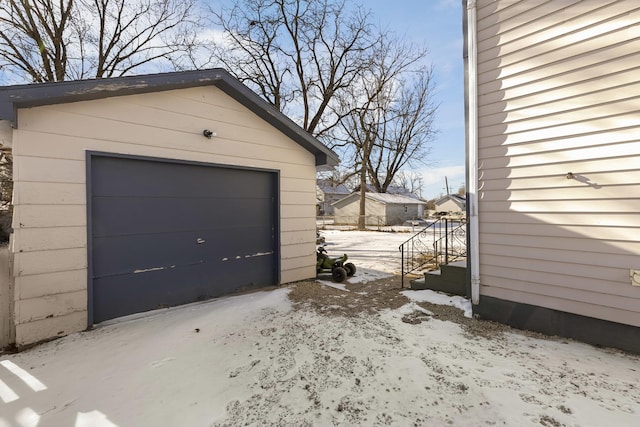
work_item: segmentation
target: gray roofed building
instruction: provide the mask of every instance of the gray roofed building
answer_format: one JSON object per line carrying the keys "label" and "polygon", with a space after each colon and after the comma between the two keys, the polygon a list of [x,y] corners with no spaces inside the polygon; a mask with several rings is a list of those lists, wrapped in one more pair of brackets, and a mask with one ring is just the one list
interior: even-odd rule
{"label": "gray roofed building", "polygon": [[317,180],[316,190],[317,194],[317,215],[334,215],[332,204],[350,194],[351,192],[346,185],[333,182],[333,181],[327,179],[325,180]]}
{"label": "gray roofed building", "polygon": [[[426,203],[416,199],[402,195],[385,193],[366,192],[365,199],[366,225],[398,225],[403,223],[409,219],[422,218],[423,216]],[[356,192],[349,195],[334,203],[333,205],[336,224],[358,224],[359,210],[360,194]]]}

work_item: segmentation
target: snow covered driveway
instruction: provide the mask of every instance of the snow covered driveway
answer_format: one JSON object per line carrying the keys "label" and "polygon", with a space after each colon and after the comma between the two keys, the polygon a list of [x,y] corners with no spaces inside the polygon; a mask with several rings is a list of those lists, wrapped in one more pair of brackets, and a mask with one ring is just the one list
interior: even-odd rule
{"label": "snow covered driveway", "polygon": [[[426,291],[404,293],[421,298],[406,302],[401,294],[389,308],[343,315],[324,313],[289,297],[303,289],[336,306],[374,303],[374,293],[356,280],[341,290],[312,282],[274,290],[235,296],[158,312],[153,315],[102,326],[93,331],[71,335],[18,354],[0,356],[0,427],[9,426],[308,426],[471,426],[494,425],[523,426],[640,426],[640,357],[612,350],[600,349],[567,340],[543,339],[503,329],[493,333],[474,333],[458,308],[446,307],[461,317],[454,322],[416,300],[435,298]],[[377,272],[335,233],[327,247],[330,253],[347,251],[358,267]],[[384,263],[375,263],[380,277],[389,275]],[[388,295],[394,295],[398,280],[389,279]],[[378,288],[384,288],[386,279],[379,279]],[[371,242],[382,236],[372,236],[362,242]],[[377,233],[397,237],[394,233]]]}

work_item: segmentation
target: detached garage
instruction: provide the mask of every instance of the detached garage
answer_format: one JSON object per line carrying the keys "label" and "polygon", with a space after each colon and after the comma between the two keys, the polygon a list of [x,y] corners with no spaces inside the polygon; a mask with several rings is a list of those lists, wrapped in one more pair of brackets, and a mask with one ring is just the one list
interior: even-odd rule
{"label": "detached garage", "polygon": [[[410,219],[423,218],[425,203],[417,199],[398,194],[366,192],[365,197],[365,210],[366,214],[365,221],[366,225],[374,226],[391,225],[399,225]],[[333,203],[335,219],[335,224],[347,224],[356,225],[358,222],[359,214],[360,192],[355,192]]]}
{"label": "detached garage", "polygon": [[0,344],[15,343],[20,346],[87,328],[95,323],[135,313],[202,300],[234,292],[310,278],[315,276],[315,169],[337,165],[336,155],[228,74],[219,69],[110,79],[17,86],[0,88],[0,114],[3,145],[12,147],[14,169],[13,228],[9,249],[10,274],[7,292],[12,312],[0,314],[11,335],[3,337]]}

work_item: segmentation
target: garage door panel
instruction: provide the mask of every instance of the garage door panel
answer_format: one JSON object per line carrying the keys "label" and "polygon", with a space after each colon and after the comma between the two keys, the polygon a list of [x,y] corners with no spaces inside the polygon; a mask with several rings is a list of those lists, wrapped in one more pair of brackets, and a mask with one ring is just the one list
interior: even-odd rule
{"label": "garage door panel", "polygon": [[[212,171],[212,167],[178,163],[171,164],[164,162],[147,161],[119,158],[104,158],[101,162],[100,168],[108,169],[111,176],[109,181],[98,181],[92,187],[94,196],[155,197],[205,198],[210,197],[234,199],[262,197],[272,189],[269,181],[263,178],[269,176],[271,172],[253,171],[249,175],[245,169],[221,168]],[[135,181],[135,185],[130,184]]]}
{"label": "garage door panel", "polygon": [[[184,297],[182,303],[175,290],[175,283],[183,281],[186,275],[191,274],[189,268],[180,267],[161,271],[150,271],[116,277],[94,278],[93,283],[93,298],[95,302],[93,312],[94,321],[97,322],[135,313],[171,306],[167,301],[174,301],[178,304],[189,302],[190,297]],[[194,285],[189,286],[184,285],[180,290],[189,295]],[[187,280],[182,283],[193,282]]]}
{"label": "garage door panel", "polygon": [[233,260],[205,263],[194,266],[185,266],[162,270],[151,270],[115,277],[94,279],[94,298],[102,302],[94,308],[94,320],[98,322],[135,313],[200,301],[235,292],[274,285],[270,278],[256,272],[262,271],[274,261],[272,254],[240,263]]}
{"label": "garage door panel", "polygon": [[271,266],[275,261],[275,253],[261,253],[261,254],[246,258],[222,260],[203,264],[204,278],[205,289],[213,289],[218,290],[216,294],[211,296],[218,296],[234,292],[241,291],[274,285],[273,279],[264,274],[260,273]]}
{"label": "garage door panel", "polygon": [[93,322],[97,322],[129,314],[206,299],[241,290],[277,284],[279,267],[277,204],[277,175],[273,172],[240,169],[209,165],[177,163],[144,159],[115,158],[98,155],[91,157],[90,216],[90,254]]}
{"label": "garage door panel", "polygon": [[[194,265],[205,260],[217,260],[247,258],[262,253],[273,252],[273,237],[271,232],[265,232],[264,228],[258,227],[240,227],[232,229],[223,229],[168,233],[162,234],[128,235],[94,238],[93,243],[93,250],[99,253],[118,253],[118,256],[100,257],[93,262],[93,276],[97,278],[113,275],[129,274],[139,270],[170,268],[177,266]],[[171,250],[157,250],[164,247]]]}
{"label": "garage door panel", "polygon": [[[155,233],[165,233],[173,231],[185,231],[223,227],[236,224],[252,227],[270,227],[273,223],[273,215],[269,214],[272,210],[273,202],[272,198],[236,199],[231,200],[183,198],[172,199],[168,198],[146,198],[98,197],[94,199],[93,209],[101,212],[100,218],[93,223],[94,236],[103,236]],[[123,221],[122,217],[129,217],[130,221]]]}

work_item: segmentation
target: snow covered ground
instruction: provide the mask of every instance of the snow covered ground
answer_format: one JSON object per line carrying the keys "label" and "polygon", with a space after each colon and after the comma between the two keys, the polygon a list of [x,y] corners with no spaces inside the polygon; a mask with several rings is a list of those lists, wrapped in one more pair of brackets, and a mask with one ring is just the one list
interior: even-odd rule
{"label": "snow covered ground", "polygon": [[[321,235],[325,238],[326,242],[324,245],[330,257],[338,257],[345,253],[356,265],[358,273],[356,276],[349,278],[348,282],[353,283],[370,281],[396,274],[400,274],[401,268],[401,254],[398,247],[413,235],[407,232],[343,231],[330,229],[321,231]],[[409,226],[400,229],[411,230]]]}
{"label": "snow covered ground", "polygon": [[[11,426],[284,426],[477,426],[488,425],[527,426],[640,426],[640,357],[565,340],[534,338],[514,331],[485,336],[471,334],[458,323],[440,320],[418,305],[419,300],[439,301],[468,310],[468,302],[424,291],[403,291],[414,300],[401,308],[352,317],[322,315],[293,305],[288,297],[289,287],[225,298],[156,312],[150,315],[100,326],[94,331],[75,334],[18,354],[0,355],[0,427]],[[346,251],[358,267],[358,274],[335,293],[347,293],[356,281],[387,276],[399,268],[393,261],[398,244],[410,235],[403,233],[346,232],[326,231],[327,249],[332,256]],[[409,314],[420,314],[420,322],[406,322],[402,320]]]}

